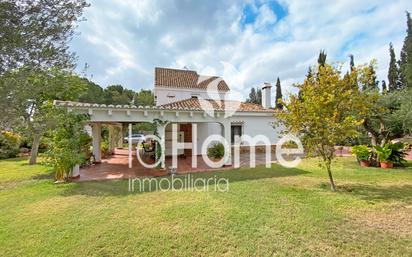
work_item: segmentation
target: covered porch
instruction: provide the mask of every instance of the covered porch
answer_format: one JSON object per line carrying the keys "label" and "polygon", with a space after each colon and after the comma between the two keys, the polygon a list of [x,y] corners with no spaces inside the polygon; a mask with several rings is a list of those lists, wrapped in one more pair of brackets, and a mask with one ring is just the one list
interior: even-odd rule
{"label": "covered porch", "polygon": [[[77,181],[83,181],[119,179],[124,179],[140,177],[155,177],[168,175],[168,169],[163,170],[155,168],[151,169],[142,166],[137,159],[135,154],[133,155],[132,166],[134,168],[128,168],[129,156],[128,149],[116,148],[113,155],[101,160],[101,163],[88,167],[82,168],[80,171],[80,177]],[[179,157],[178,160],[177,174],[181,174],[217,170],[232,169],[232,167],[210,168],[203,160],[202,155],[197,155],[197,168],[192,168],[192,157]],[[246,168],[249,164],[249,153],[241,153],[240,158],[241,161],[240,166]],[[262,165],[266,164],[266,157],[264,153],[256,153],[256,165]],[[169,157],[165,157],[165,163],[166,167],[171,167],[172,163],[172,159]],[[274,153],[272,156],[271,161],[274,162],[276,157]],[[146,158],[147,163],[153,162],[151,158]]]}

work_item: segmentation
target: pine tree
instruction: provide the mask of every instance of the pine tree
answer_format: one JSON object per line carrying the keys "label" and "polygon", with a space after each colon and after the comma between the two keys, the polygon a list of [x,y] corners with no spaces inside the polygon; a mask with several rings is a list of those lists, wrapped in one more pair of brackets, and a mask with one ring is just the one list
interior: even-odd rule
{"label": "pine tree", "polygon": [[401,51],[400,58],[400,64],[399,62],[400,70],[400,86],[403,87],[411,87],[412,89],[412,21],[409,12],[406,12],[407,20],[407,34],[404,40],[404,43]]}
{"label": "pine tree", "polygon": [[276,88],[275,105],[277,109],[283,109],[283,105],[280,101],[282,100],[282,93],[280,81],[279,77],[278,76],[276,84]]}
{"label": "pine tree", "polygon": [[321,66],[324,66],[326,62],[326,59],[327,55],[325,51],[326,50],[321,50],[319,54],[318,60],[318,64]]}
{"label": "pine tree", "polygon": [[396,90],[398,87],[399,72],[397,63],[394,50],[392,43],[389,44],[390,60],[388,74],[388,80],[389,86],[388,90],[391,91]]}

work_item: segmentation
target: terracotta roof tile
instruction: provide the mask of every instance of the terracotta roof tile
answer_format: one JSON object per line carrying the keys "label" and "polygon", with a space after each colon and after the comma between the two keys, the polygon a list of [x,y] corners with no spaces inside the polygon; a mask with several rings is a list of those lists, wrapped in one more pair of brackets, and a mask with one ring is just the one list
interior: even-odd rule
{"label": "terracotta roof tile", "polygon": [[155,70],[155,87],[158,86],[166,87],[181,88],[208,89],[207,88],[209,84],[216,79],[220,80],[217,86],[219,91],[228,91],[230,90],[228,86],[224,80],[219,77],[215,76],[209,77],[204,77],[207,79],[202,80],[202,76],[198,75],[196,71],[188,70],[183,70],[166,68],[162,68],[156,67]]}
{"label": "terracotta roof tile", "polygon": [[[182,100],[159,106],[167,109],[197,110],[212,109],[218,111],[223,111],[226,109],[224,108],[236,110],[238,112],[273,112],[273,109],[264,109],[260,104],[246,103],[237,101],[227,100],[221,101],[217,100],[217,101],[210,99],[203,99],[189,98],[191,99]],[[206,101],[202,104],[201,101]]]}

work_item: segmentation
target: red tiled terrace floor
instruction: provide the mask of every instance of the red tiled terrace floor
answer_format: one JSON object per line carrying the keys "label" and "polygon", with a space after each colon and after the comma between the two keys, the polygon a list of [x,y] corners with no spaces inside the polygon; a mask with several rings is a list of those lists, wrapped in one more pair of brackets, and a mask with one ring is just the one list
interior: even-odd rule
{"label": "red tiled terrace floor", "polygon": [[[116,149],[113,155],[106,159],[103,159],[100,164],[96,164],[90,167],[80,169],[80,176],[79,181],[99,180],[116,179],[125,179],[137,177],[156,176],[162,176],[167,175],[168,172],[157,169],[152,169],[144,167],[138,162],[135,151],[133,155],[132,169],[128,168],[128,149]],[[179,157],[178,164],[177,173],[180,174],[205,171],[210,170],[217,170],[212,168],[211,168],[206,164],[201,156],[197,156],[197,168],[191,168],[192,159],[190,155],[188,158]],[[240,166],[244,166],[249,165],[249,153],[240,155]],[[265,154],[256,153],[256,165],[265,164]],[[166,158],[166,168],[172,165],[172,158]],[[223,168],[219,168],[219,170],[226,169],[232,169],[232,167],[227,167]],[[147,163],[154,163],[148,158],[146,158]],[[276,160],[274,154],[272,154],[272,160]]]}

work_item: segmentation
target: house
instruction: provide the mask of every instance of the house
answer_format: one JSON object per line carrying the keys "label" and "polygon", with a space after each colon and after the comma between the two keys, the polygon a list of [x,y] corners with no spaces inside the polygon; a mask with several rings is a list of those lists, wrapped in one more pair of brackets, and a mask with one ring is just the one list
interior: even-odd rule
{"label": "house", "polygon": [[[156,106],[162,108],[197,110],[205,109],[205,105],[201,102],[210,102],[215,111],[231,112],[229,117],[227,117],[230,122],[230,144],[247,144],[247,142],[235,142],[236,136],[248,135],[253,138],[262,134],[269,139],[269,142],[255,142],[260,146],[268,144],[275,145],[279,137],[278,132],[274,128],[273,121],[274,121],[271,97],[271,85],[265,82],[262,88],[262,105],[225,100],[226,96],[230,93],[230,88],[222,78],[215,76],[201,76],[196,71],[165,68],[155,68],[154,93]],[[198,154],[206,154],[201,145],[210,134],[221,134],[221,127],[219,123],[207,122],[209,123],[198,123],[197,128]],[[178,130],[184,133],[184,142],[193,142],[190,133],[191,127],[191,123],[178,123]],[[171,139],[170,133],[166,133],[166,156],[171,156]],[[230,103],[234,110],[229,110],[225,107]],[[170,132],[170,127],[165,130]]]}
{"label": "house", "polygon": [[[253,145],[269,147],[276,144],[280,136],[279,130],[274,127],[274,119],[271,95],[271,84],[265,83],[262,87],[262,105],[230,100],[226,97],[231,89],[222,78],[215,76],[201,76],[196,71],[165,68],[155,68],[154,83],[155,106],[112,105],[73,102],[63,101],[55,101],[55,105],[64,107],[71,111],[81,112],[90,114],[90,123],[92,134],[94,154],[96,161],[100,161],[101,157],[100,149],[101,145],[101,124],[122,127],[125,123],[129,125],[129,134],[131,134],[132,123],[160,121],[157,127],[158,134],[165,151],[160,164],[164,165],[164,157],[174,155],[182,155],[189,156],[206,154],[210,135],[219,135],[229,145],[244,146]],[[232,163],[230,159],[232,148],[227,146],[226,151],[228,156],[225,160],[227,164]],[[179,145],[172,147],[173,137],[173,128],[176,129],[176,139]],[[132,147],[129,143],[129,167],[132,167]]]}

